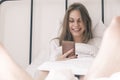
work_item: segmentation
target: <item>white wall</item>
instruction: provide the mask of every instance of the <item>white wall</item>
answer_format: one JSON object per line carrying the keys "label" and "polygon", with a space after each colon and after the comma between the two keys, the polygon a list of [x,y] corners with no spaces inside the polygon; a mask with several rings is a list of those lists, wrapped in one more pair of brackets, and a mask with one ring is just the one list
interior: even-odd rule
{"label": "white wall", "polygon": [[2,30],[0,30],[2,34],[1,36],[2,38],[2,40],[1,40],[3,44],[4,44],[8,51],[15,60],[18,63],[22,66],[24,67],[28,67],[27,66],[29,62],[28,60],[29,54],[29,27],[30,19],[29,21],[30,13],[30,1],[28,0],[21,0],[17,1],[12,1],[4,2],[1,6],[0,4],[1,9],[1,13],[0,15],[1,21],[0,28],[1,26]]}
{"label": "white wall", "polygon": [[4,27],[1,26],[4,26],[4,22],[3,24],[4,20],[4,18],[5,17],[1,16],[1,14],[5,15],[4,14],[1,10],[2,7],[0,7],[0,38],[0,42],[3,42],[4,36],[3,35],[4,31]]}
{"label": "white wall", "polygon": [[104,0],[105,4],[105,25],[108,26],[109,25],[111,21],[114,16],[120,16],[120,0]]}

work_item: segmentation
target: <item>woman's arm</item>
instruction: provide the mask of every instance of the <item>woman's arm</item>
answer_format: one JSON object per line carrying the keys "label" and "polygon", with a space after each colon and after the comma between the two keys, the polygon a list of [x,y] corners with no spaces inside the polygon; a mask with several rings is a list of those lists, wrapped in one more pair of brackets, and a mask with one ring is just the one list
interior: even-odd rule
{"label": "woman's arm", "polygon": [[59,46],[59,40],[58,39],[54,39],[50,41],[50,48],[49,52],[50,56],[50,60],[55,61],[57,57],[57,56],[61,55],[62,51],[62,47]]}
{"label": "woman's arm", "polygon": [[60,60],[64,61],[62,60],[66,60],[70,59],[77,58],[77,55],[75,55],[68,57],[67,56],[71,54],[74,50],[72,49],[63,54],[62,53],[62,46],[59,46],[59,40],[57,39],[53,40],[52,40],[50,44],[50,60],[54,60],[53,61],[57,60],[61,61]]}

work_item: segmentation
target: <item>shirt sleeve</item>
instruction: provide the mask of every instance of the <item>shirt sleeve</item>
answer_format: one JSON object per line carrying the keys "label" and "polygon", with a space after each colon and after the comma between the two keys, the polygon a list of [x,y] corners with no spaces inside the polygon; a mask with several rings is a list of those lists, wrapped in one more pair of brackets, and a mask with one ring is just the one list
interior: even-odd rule
{"label": "shirt sleeve", "polygon": [[59,45],[59,40],[57,39],[53,39],[55,40],[51,40],[50,45],[50,60],[52,61],[56,60],[57,56],[61,54],[62,53],[62,49]]}
{"label": "shirt sleeve", "polygon": [[[76,43],[75,46],[76,47],[76,52],[77,54],[83,54],[83,55],[91,55],[91,56],[96,56],[100,46],[100,41],[102,40],[97,38],[97,39],[94,38],[94,39],[90,40],[88,43]],[[99,43],[97,43],[98,41]],[[98,40],[97,39],[98,39]],[[97,41],[96,40],[97,40]]]}

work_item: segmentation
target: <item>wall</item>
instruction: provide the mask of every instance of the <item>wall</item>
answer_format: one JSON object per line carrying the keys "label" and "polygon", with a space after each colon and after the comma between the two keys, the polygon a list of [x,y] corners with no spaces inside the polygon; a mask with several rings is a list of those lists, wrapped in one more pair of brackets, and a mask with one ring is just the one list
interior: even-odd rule
{"label": "wall", "polygon": [[110,23],[113,17],[118,16],[120,16],[120,0],[104,0],[105,3],[104,7],[105,5],[105,24],[107,27]]}
{"label": "wall", "polygon": [[3,21],[4,21],[4,17],[2,16],[1,15],[1,14],[5,15],[4,14],[1,10],[2,7],[0,7],[0,38],[0,42],[2,42],[4,38],[3,34],[4,32],[4,27],[1,26],[4,26]]}

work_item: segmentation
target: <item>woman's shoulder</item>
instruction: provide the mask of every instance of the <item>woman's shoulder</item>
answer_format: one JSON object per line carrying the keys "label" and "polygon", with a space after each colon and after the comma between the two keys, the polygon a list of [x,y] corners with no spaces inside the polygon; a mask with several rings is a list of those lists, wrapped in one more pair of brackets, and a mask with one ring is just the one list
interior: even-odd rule
{"label": "woman's shoulder", "polygon": [[59,39],[57,38],[55,38],[51,40],[50,43],[52,45],[60,46],[59,45]]}

